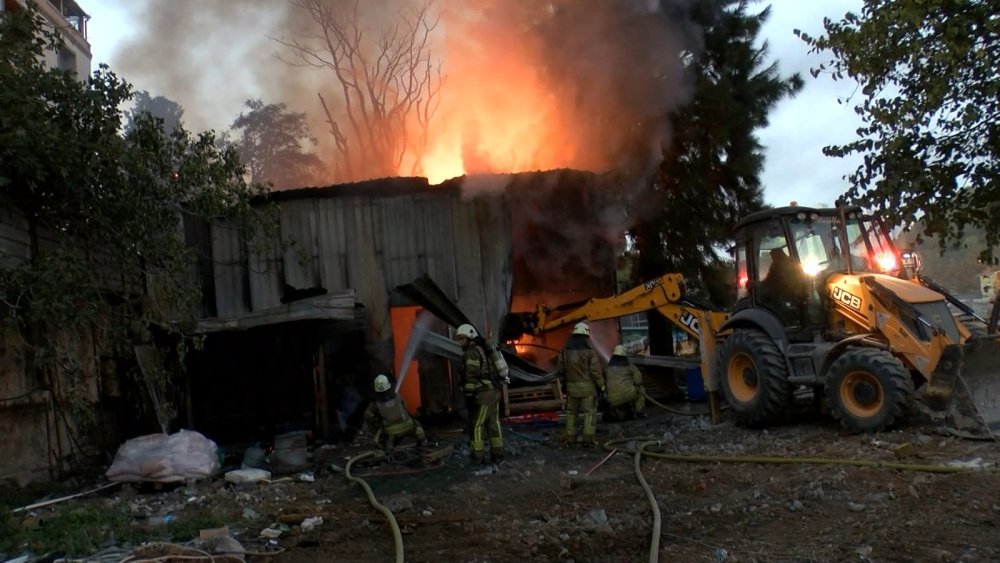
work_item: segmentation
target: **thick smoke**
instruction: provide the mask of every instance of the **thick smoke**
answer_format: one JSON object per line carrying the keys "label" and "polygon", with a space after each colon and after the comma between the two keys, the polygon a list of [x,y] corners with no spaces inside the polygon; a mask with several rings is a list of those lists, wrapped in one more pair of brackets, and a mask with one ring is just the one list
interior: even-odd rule
{"label": "thick smoke", "polygon": [[[600,171],[615,169],[641,170],[656,162],[669,135],[666,116],[689,93],[682,60],[696,48],[697,34],[685,21],[685,0],[555,0],[550,2],[515,0],[435,0],[433,16],[441,18],[434,34],[433,53],[444,77],[438,110],[428,128],[428,149],[423,170],[434,181],[461,174],[566,168]],[[185,109],[186,125],[194,129],[225,129],[242,109],[243,100],[259,96],[266,103],[286,102],[291,110],[307,113],[322,158],[330,162],[337,155],[317,94],[322,93],[336,110],[341,89],[329,70],[289,66],[278,58],[295,59],[276,39],[305,39],[316,29],[311,17],[292,3],[258,0],[204,2],[200,0],[145,0],[126,3],[141,27],[116,54],[111,65],[139,88],[177,100]],[[400,10],[423,0],[362,0],[357,4],[369,35],[376,38],[398,24]],[[351,0],[329,0],[339,8],[352,5]]]}

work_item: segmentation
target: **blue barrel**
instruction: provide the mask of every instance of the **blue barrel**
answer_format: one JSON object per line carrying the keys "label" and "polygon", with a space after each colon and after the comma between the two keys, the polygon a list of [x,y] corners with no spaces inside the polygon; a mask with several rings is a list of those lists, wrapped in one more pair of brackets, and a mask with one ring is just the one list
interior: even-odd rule
{"label": "blue barrel", "polygon": [[701,375],[700,367],[689,367],[685,369],[685,382],[687,398],[689,402],[705,402],[707,397],[703,381]]}

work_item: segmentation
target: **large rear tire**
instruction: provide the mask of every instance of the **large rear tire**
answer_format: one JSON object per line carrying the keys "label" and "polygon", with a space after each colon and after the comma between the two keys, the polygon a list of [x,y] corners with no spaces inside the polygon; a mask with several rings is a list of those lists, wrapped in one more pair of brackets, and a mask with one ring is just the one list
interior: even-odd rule
{"label": "large rear tire", "polygon": [[899,360],[887,351],[870,348],[855,348],[847,351],[833,362],[827,375],[825,386],[825,395],[831,415],[850,431],[872,433],[885,430],[903,419],[914,394],[914,385],[908,371]]}
{"label": "large rear tire", "polygon": [[753,426],[762,425],[773,421],[784,413],[791,401],[792,395],[785,358],[780,349],[766,333],[755,329],[737,329],[720,345],[716,370],[724,394],[739,424]]}

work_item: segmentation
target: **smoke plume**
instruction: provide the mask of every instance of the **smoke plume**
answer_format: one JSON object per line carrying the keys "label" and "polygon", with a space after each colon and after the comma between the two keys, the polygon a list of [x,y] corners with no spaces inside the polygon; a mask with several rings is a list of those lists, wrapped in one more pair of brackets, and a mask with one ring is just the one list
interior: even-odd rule
{"label": "smoke plume", "polygon": [[[600,172],[612,169],[642,170],[657,162],[669,137],[667,114],[689,94],[683,62],[697,49],[698,33],[685,19],[687,0],[550,0],[433,0],[428,20],[435,23],[429,51],[433,65],[440,65],[441,85],[437,108],[426,127],[426,146],[418,157],[412,150],[396,174],[424,173],[434,183],[466,173],[510,172],[570,168]],[[360,179],[382,173],[355,169],[350,177],[335,177],[337,149],[317,93],[327,98],[335,120],[347,124],[342,86],[329,69],[291,66],[280,60],[295,61],[294,54],[278,41],[315,42],[316,21],[295,2],[256,0],[225,2],[141,0],[125,4],[141,30],[131,36],[111,60],[112,67],[138,87],[181,103],[189,129],[226,129],[242,109],[243,100],[260,97],[265,103],[283,103],[309,117],[312,132],[320,141],[318,155],[329,163],[329,183]],[[405,10],[424,5],[424,0],[328,0],[333,11],[357,7],[359,24],[374,40],[394,30]],[[416,120],[409,117],[405,123],[411,143]]]}

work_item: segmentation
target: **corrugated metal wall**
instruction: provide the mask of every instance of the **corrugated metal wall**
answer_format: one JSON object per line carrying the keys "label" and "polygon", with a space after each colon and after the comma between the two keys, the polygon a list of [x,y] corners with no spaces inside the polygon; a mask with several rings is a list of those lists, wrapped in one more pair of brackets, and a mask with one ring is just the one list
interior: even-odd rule
{"label": "corrugated metal wall", "polygon": [[235,231],[221,224],[213,227],[216,299],[219,317],[234,317],[279,305],[286,284],[301,289],[321,286],[331,293],[353,288],[367,311],[370,334],[376,341],[390,338],[389,304],[402,298],[391,294],[393,288],[427,274],[480,326],[493,330],[509,306],[512,246],[509,213],[501,196],[463,200],[458,189],[428,187],[423,179],[393,179],[366,183],[367,187],[340,186],[274,194],[279,207],[281,246],[274,245],[245,252]]}

